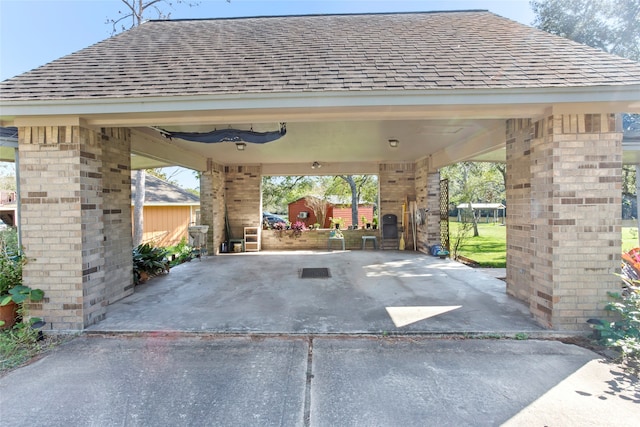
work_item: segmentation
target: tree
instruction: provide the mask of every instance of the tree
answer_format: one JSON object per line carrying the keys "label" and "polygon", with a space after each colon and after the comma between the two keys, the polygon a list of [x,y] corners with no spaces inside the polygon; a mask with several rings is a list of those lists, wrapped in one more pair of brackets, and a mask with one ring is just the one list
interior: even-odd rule
{"label": "tree", "polygon": [[633,60],[640,60],[640,0],[532,0],[530,4],[535,15],[534,26],[553,34]]}
{"label": "tree", "polygon": [[472,213],[471,218],[473,225],[474,232],[473,236],[477,237],[479,234],[476,215],[471,208],[471,204],[480,202],[491,203],[498,203],[503,201],[505,196],[505,191],[503,170],[494,163],[468,162],[461,162],[441,169],[441,176],[449,180],[449,191],[451,202],[456,206],[463,204],[468,204],[469,208]]}
{"label": "tree", "polygon": [[[166,7],[173,8],[173,2],[168,0],[121,0],[125,7],[123,11],[119,9],[117,18],[110,18],[105,22],[112,25],[112,34],[140,25],[145,19],[149,12],[155,12],[157,19],[171,19],[171,12],[166,12]],[[191,7],[199,5],[201,1],[174,0],[175,4],[185,4]],[[230,0],[225,1],[230,2]]]}
{"label": "tree", "polygon": [[272,176],[262,178],[262,206],[264,211],[279,213],[285,212],[289,203],[307,195],[311,192],[315,184],[313,177],[303,176]]}
{"label": "tree", "polygon": [[[367,202],[376,203],[378,191],[377,181],[373,175],[339,175],[335,178],[339,178],[347,184],[348,191],[342,190],[342,194],[351,196],[351,222],[354,226],[358,226],[358,207],[361,202]],[[375,198],[367,200],[364,198],[365,194],[370,197],[372,196],[372,190],[374,190]],[[339,185],[334,188],[340,188]]]}

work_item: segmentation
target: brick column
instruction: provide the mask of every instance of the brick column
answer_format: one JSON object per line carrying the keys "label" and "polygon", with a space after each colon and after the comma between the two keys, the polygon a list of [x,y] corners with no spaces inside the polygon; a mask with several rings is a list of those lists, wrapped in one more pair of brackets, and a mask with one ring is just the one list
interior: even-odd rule
{"label": "brick column", "polygon": [[262,222],[261,213],[261,167],[253,165],[252,166],[240,165],[230,165],[224,167],[225,175],[225,189],[227,209],[229,221],[233,238],[238,239],[243,237],[244,227],[251,226],[261,227]]}
{"label": "brick column", "polygon": [[207,243],[209,254],[214,255],[219,252],[220,245],[225,239],[225,186],[224,167],[209,160],[207,171],[201,174],[200,183],[200,215],[202,225],[209,225],[209,229],[207,237]]}
{"label": "brick column", "polygon": [[[622,159],[621,133],[616,131],[616,121],[613,115],[597,114],[551,116],[532,124],[530,150],[525,149],[526,129],[521,132],[522,146],[512,139],[511,148],[507,147],[509,168],[513,182],[509,182],[508,211],[512,210],[512,202],[517,206],[509,215],[508,242],[508,269],[525,268],[525,254],[520,262],[514,253],[519,249],[529,255],[528,271],[530,279],[528,300],[532,314],[542,325],[561,330],[587,330],[586,319],[605,316],[602,308],[607,299],[607,291],[619,288],[619,279],[613,274],[619,270],[621,246],[621,174]],[[518,208],[518,196],[526,197],[525,171],[515,172],[522,167],[529,157],[530,189],[530,228],[525,227],[524,207]],[[525,293],[525,287],[515,284],[518,272],[510,272],[508,276],[510,293],[517,294]],[[514,217],[519,212],[521,219]],[[507,127],[513,129],[514,122]]]}
{"label": "brick column", "polygon": [[430,246],[440,243],[439,208],[439,200],[440,188],[439,181],[440,177],[439,172],[430,173],[428,166],[428,159],[424,159],[416,163],[415,180],[415,189],[417,208],[428,210],[423,224],[417,226],[417,249],[428,254]]}
{"label": "brick column", "polygon": [[[415,183],[416,165],[413,163],[396,163],[392,164],[379,164],[379,170],[380,208],[379,210],[381,222],[383,216],[387,214],[393,214],[397,216],[399,236],[400,237],[401,226],[402,222],[402,204],[406,202],[407,197],[415,198],[416,185]],[[412,243],[408,237],[407,233],[404,234],[407,249],[411,249]],[[407,223],[404,228],[408,228]]]}
{"label": "brick column", "polygon": [[533,226],[531,219],[531,153],[532,125],[530,119],[513,119],[507,121],[506,132],[506,175],[506,195],[507,203],[506,216],[507,238],[507,293],[528,303],[532,284],[531,268],[533,252],[531,238]]}
{"label": "brick column", "polygon": [[[129,133],[110,130],[103,134],[78,126],[50,126],[46,127],[20,127],[19,132],[20,180],[22,199],[22,216],[21,229],[25,251],[28,261],[23,270],[23,281],[25,285],[45,290],[45,301],[35,306],[31,314],[45,318],[48,328],[59,330],[79,330],[104,318],[107,303],[131,292],[131,249],[129,165]],[[110,145],[105,154],[102,147]],[[105,214],[109,224],[105,226]]]}
{"label": "brick column", "polygon": [[428,181],[427,203],[426,205],[429,210],[427,213],[426,226],[427,232],[426,230],[427,245],[431,246],[437,244],[441,244],[440,227],[440,181],[441,177],[439,172],[430,172],[427,177]]}

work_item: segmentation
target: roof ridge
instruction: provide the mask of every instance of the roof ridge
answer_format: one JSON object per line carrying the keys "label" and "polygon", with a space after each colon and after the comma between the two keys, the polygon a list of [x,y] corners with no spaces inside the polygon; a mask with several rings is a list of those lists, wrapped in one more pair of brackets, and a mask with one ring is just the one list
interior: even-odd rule
{"label": "roof ridge", "polygon": [[477,13],[482,12],[493,13],[486,9],[465,9],[463,10],[445,10],[423,11],[410,11],[388,12],[364,12],[342,13],[332,13],[324,14],[320,13],[304,14],[282,15],[259,15],[249,16],[227,17],[203,18],[189,18],[167,19],[149,19],[144,22],[173,22],[196,21],[208,21],[254,19],[285,18],[327,17],[371,16],[390,15],[413,15],[436,14],[465,13]]}

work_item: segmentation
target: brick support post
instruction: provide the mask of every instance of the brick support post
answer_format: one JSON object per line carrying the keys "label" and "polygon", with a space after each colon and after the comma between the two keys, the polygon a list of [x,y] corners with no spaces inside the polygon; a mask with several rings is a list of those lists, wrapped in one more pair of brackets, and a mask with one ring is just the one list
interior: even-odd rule
{"label": "brick support post", "polygon": [[[510,293],[519,297],[527,293],[531,312],[541,325],[561,330],[586,330],[586,319],[605,316],[602,308],[607,299],[607,291],[619,288],[619,279],[613,274],[619,270],[621,238],[621,172],[622,160],[621,133],[617,131],[615,116],[603,114],[552,115],[532,124],[529,130],[524,124],[519,131],[517,121],[509,121],[507,151],[508,171],[508,288]],[[526,186],[526,174],[530,176],[530,190]],[[529,199],[528,216],[525,210]]]}
{"label": "brick support post", "polygon": [[[399,232],[401,231],[402,217],[402,206],[405,202],[407,198],[415,198],[416,192],[416,185],[415,181],[416,171],[416,163],[395,163],[391,164],[379,164],[380,209],[379,211],[381,221],[383,215],[390,214],[397,215],[398,227]],[[406,249],[412,249],[412,243],[405,232]],[[405,228],[408,228],[408,224],[405,224]]]}
{"label": "brick support post", "polygon": [[244,227],[261,227],[262,219],[260,215],[261,209],[261,167],[253,165],[249,166],[243,165],[229,165],[224,167],[225,179],[225,190],[228,216],[232,235],[235,239],[243,238],[244,232]]}
{"label": "brick support post", "polygon": [[430,246],[442,243],[440,233],[440,172],[430,172],[427,177],[428,181],[427,186],[427,201],[426,205],[429,210],[426,215],[427,217],[425,226],[427,231],[426,232],[427,244]]}
{"label": "brick support post", "polygon": [[415,178],[415,189],[417,208],[425,210],[426,216],[423,224],[417,224],[417,249],[422,252],[428,253],[430,246],[440,243],[439,222],[439,195],[440,191],[439,180],[439,172],[429,173],[428,162],[426,158],[416,163]]}
{"label": "brick support post", "polygon": [[51,126],[47,127],[20,127],[19,134],[20,174],[22,219],[21,224],[22,240],[28,262],[23,269],[23,281],[25,285],[45,290],[45,302],[33,306],[31,314],[45,319],[48,328],[59,330],[79,330],[104,318],[108,302],[121,298],[132,291],[132,278],[129,161],[130,143],[128,131],[115,129],[100,133],[78,126]]}
{"label": "brick support post", "polygon": [[207,237],[207,243],[209,254],[214,255],[219,252],[220,244],[225,241],[226,237],[225,233],[225,206],[226,202],[225,193],[225,186],[224,167],[209,160],[207,170],[201,174],[200,183],[200,205],[201,215],[200,217],[202,225],[209,225],[209,229]]}

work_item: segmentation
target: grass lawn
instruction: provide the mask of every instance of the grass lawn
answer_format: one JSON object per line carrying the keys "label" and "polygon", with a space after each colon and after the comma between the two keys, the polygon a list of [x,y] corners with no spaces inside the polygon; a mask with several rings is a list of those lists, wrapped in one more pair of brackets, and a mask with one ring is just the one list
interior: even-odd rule
{"label": "grass lawn", "polygon": [[[478,223],[479,231],[479,236],[474,238],[472,229],[467,238],[463,240],[463,244],[459,252],[463,256],[475,261],[483,267],[502,268],[506,267],[506,226],[490,223]],[[622,227],[622,251],[626,251],[639,246],[638,239],[638,231],[637,227]],[[450,243],[452,247],[456,236],[456,232],[460,224],[454,221],[450,221]]]}
{"label": "grass lawn", "polygon": [[626,252],[630,250],[639,246],[638,237],[638,227],[622,227],[622,252]]}
{"label": "grass lawn", "polygon": [[[473,230],[470,230],[468,236],[463,240],[463,244],[459,251],[459,254],[479,263],[481,267],[502,268],[506,267],[506,226],[492,223],[478,223],[479,236],[473,238]],[[452,221],[450,223],[450,244],[452,248],[454,243],[460,223]]]}

